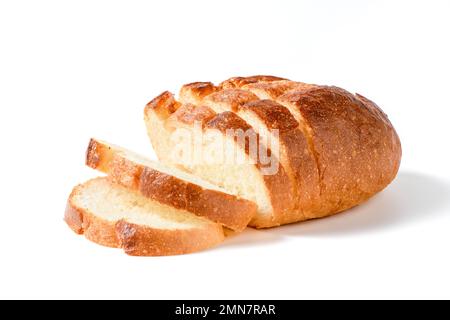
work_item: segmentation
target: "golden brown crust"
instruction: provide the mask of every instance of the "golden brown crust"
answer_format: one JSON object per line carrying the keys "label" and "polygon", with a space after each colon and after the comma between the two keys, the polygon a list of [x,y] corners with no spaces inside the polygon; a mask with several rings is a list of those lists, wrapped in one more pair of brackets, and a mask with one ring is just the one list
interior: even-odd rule
{"label": "golden brown crust", "polygon": [[76,186],[69,197],[64,219],[71,229],[78,234],[82,234],[91,241],[104,246],[116,248],[123,248],[125,252],[130,255],[141,256],[153,256],[174,255],[190,253],[206,249],[221,243],[224,239],[224,233],[220,225],[212,223],[206,224],[203,228],[181,229],[158,229],[147,226],[130,223],[125,220],[114,221],[107,221],[86,210],[75,203],[74,197],[84,185],[96,179],[94,179],[83,184]]}
{"label": "golden brown crust", "polygon": [[183,103],[187,103],[196,104],[200,101],[206,96],[213,93],[217,90],[213,83],[209,82],[192,82],[194,83],[184,84],[180,90],[179,96],[179,100]]}
{"label": "golden brown crust", "polygon": [[356,97],[342,89],[334,87],[319,87],[307,91],[289,92],[279,97],[278,102],[298,109],[304,122],[309,128],[308,133],[313,144],[317,158],[319,169],[321,189],[321,209],[317,211],[316,216],[318,217],[338,212],[359,204],[388,185],[396,175],[400,163],[401,151],[399,139],[390,123],[374,104],[362,98]]}
{"label": "golden brown crust", "polygon": [[215,116],[215,112],[206,106],[196,106],[192,104],[184,104],[167,119],[166,126],[168,128],[177,128],[179,123],[182,123],[189,126],[194,124],[196,122],[202,124]]}
{"label": "golden brown crust", "polygon": [[211,129],[216,129],[226,134],[226,130],[243,130],[244,132],[248,130],[251,131],[254,129],[249,125],[242,119],[232,112],[228,111],[217,114],[205,124],[205,127]]}
{"label": "golden brown crust", "polygon": [[[207,189],[145,165],[140,164],[128,159],[119,150],[92,138],[87,149],[96,151],[87,152],[87,165],[106,173],[113,182],[139,192],[144,196],[179,209],[185,210],[216,222],[236,231],[243,231],[256,212],[256,206],[253,202],[215,190]],[[100,167],[93,164],[102,163]]]}
{"label": "golden brown crust", "polygon": [[216,110],[217,112],[228,111],[236,112],[240,106],[244,104],[249,102],[258,100],[258,97],[254,94],[250,92],[238,89],[224,89],[226,90],[217,91],[209,95],[203,100],[199,101],[200,104],[204,104],[210,107],[217,106],[221,107],[222,110]]}
{"label": "golden brown crust", "polygon": [[128,255],[139,256],[161,256],[187,254],[207,249],[223,242],[224,238],[222,228],[218,225],[211,225],[215,227],[208,229],[191,229],[169,230],[157,229],[146,227],[121,220],[116,224],[115,229],[120,240],[121,246]]}
{"label": "golden brown crust", "polygon": [[169,115],[177,110],[180,105],[175,99],[173,94],[168,91],[165,91],[158,96],[151,100],[146,106],[143,113],[147,114],[150,109],[154,110],[157,115],[163,118],[165,118]]}
{"label": "golden brown crust", "polygon": [[255,214],[256,210],[256,206],[253,202],[228,194],[219,191],[203,188],[200,186],[157,171],[147,167],[143,171],[141,176],[139,189],[142,194],[146,196],[177,208],[186,210],[200,216],[202,216],[236,231],[243,231]]}
{"label": "golden brown crust", "polygon": [[257,95],[262,99],[275,99],[279,96],[289,91],[294,90],[298,91],[309,90],[318,86],[310,84],[300,82],[296,82],[287,80],[279,80],[281,81],[264,82],[260,82],[247,84],[241,87],[243,90],[247,90]]}
{"label": "golden brown crust", "polygon": [[234,77],[224,81],[223,82],[219,84],[219,88],[224,89],[236,88],[240,88],[245,85],[253,83],[264,82],[268,82],[282,80],[286,80],[286,79],[274,76],[264,75],[255,75],[257,76],[241,77]]}
{"label": "golden brown crust", "polygon": [[282,224],[307,219],[315,209],[315,207],[320,195],[319,176],[314,158],[309,151],[307,141],[299,128],[299,124],[292,115],[287,108],[271,100],[258,100],[247,104],[241,107],[240,112],[251,112],[270,130],[278,130],[280,145],[283,145],[286,152],[287,161],[282,161],[292,182],[295,199],[295,203],[294,210],[286,213],[280,222]]}

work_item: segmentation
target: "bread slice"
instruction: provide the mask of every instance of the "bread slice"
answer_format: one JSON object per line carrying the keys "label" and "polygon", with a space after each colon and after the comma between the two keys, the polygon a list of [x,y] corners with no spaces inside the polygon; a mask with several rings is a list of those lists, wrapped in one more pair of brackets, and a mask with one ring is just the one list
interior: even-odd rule
{"label": "bread slice", "polygon": [[242,231],[253,217],[256,211],[256,205],[252,202],[227,193],[225,189],[216,186],[202,179],[172,167],[147,159],[140,155],[121,147],[113,145],[103,141],[91,139],[86,154],[86,165],[108,174],[112,181],[139,192],[144,196],[179,209],[186,210],[199,216],[205,217],[235,231]]}
{"label": "bread slice", "polygon": [[184,254],[202,250],[216,245],[222,242],[224,238],[223,229],[220,225],[182,210],[148,199],[137,193],[119,185],[111,183],[106,177],[93,179],[74,188],[69,198],[65,214],[65,220],[71,229],[78,234],[84,234],[86,238],[94,242],[108,247],[123,248],[126,254],[140,256],[155,256]]}
{"label": "bread slice", "polygon": [[[252,201],[258,205],[257,215],[251,220],[250,225],[257,227],[269,227],[277,225],[283,220],[283,216],[292,209],[293,199],[291,184],[282,165],[277,162],[278,170],[273,174],[264,174],[267,165],[262,163],[259,159],[249,159],[249,146],[247,138],[242,145],[235,137],[227,137],[225,133],[229,130],[241,130],[241,132],[251,132],[252,128],[244,121],[232,112],[217,113],[205,106],[198,106],[188,103],[183,104],[174,100],[173,95],[165,96],[166,102],[161,102],[161,95],[148,104],[145,109],[145,117],[148,132],[156,153],[161,161],[180,166],[184,169],[202,178],[222,187],[231,193]],[[178,161],[183,157],[174,157],[172,152],[174,148],[173,133],[180,128],[190,130],[194,140],[200,142],[202,152],[210,159],[210,163],[192,161],[191,163]],[[233,154],[240,158],[247,158],[251,161],[243,163],[225,163],[218,160],[224,154]],[[162,140],[169,141],[164,147],[158,142]],[[195,127],[195,123],[201,124],[198,131]],[[224,139],[208,139],[211,137],[221,137]],[[259,138],[256,133],[256,140],[259,144]],[[270,148],[267,154],[271,154]],[[155,127],[161,129],[156,131]]]}

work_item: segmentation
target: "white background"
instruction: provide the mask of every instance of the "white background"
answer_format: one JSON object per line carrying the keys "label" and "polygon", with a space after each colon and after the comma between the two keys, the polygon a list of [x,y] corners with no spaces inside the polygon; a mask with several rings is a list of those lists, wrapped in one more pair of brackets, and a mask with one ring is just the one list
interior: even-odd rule
{"label": "white background", "polygon": [[[450,298],[450,172],[449,168],[450,10],[449,1],[231,1],[7,1],[0,1],[0,103],[1,163],[0,298],[375,298]],[[143,106],[154,96],[167,89],[176,92],[182,83],[196,81],[219,81],[234,75],[271,74],[307,82],[337,85],[367,96],[377,102],[389,116],[403,141],[403,161],[397,178],[387,189],[364,205],[331,218],[263,231],[249,230],[214,249],[186,256],[147,258],[128,257],[119,250],[100,247],[72,233],[62,220],[66,200],[72,186],[98,174],[82,165],[89,137],[94,136],[152,155],[143,124]]]}

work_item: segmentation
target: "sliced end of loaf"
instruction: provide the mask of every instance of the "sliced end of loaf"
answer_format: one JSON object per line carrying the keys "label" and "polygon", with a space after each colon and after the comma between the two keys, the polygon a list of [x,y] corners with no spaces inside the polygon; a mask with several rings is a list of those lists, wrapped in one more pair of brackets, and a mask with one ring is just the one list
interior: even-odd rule
{"label": "sliced end of loaf", "polygon": [[175,99],[174,95],[166,90],[147,104],[144,110],[144,118],[147,130],[147,134],[152,142],[153,147],[160,160],[169,164],[170,159],[166,155],[164,151],[170,143],[170,135],[166,134],[165,123],[169,116],[179,108],[180,104]]}
{"label": "sliced end of loaf", "polygon": [[[163,161],[180,167],[200,177],[224,188],[229,192],[255,202],[258,207],[258,212],[250,223],[251,226],[266,227],[278,225],[281,218],[293,205],[291,186],[284,170],[276,160],[275,163],[278,169],[274,175],[263,175],[261,171],[263,166],[258,159],[253,159],[249,162],[237,163],[223,161],[224,157],[232,155],[240,159],[249,158],[248,142],[247,138],[243,143],[239,144],[234,137],[227,137],[225,133],[229,130],[239,130],[244,133],[252,128],[233,112],[226,112],[214,114],[209,107],[203,105],[197,106],[190,104],[183,104],[162,124],[163,132],[154,133],[150,137],[159,158]],[[177,153],[179,144],[184,147],[193,143],[192,141],[200,142],[201,148],[201,153],[195,151],[197,146],[190,145],[195,152],[187,157]],[[190,140],[179,142],[173,132],[179,128],[187,129]],[[158,135],[169,141],[163,148],[158,148]],[[256,149],[259,149],[259,138],[256,138]],[[201,154],[200,162],[194,157]],[[200,125],[195,127],[193,119]],[[147,127],[151,127],[151,124],[147,123]]]}

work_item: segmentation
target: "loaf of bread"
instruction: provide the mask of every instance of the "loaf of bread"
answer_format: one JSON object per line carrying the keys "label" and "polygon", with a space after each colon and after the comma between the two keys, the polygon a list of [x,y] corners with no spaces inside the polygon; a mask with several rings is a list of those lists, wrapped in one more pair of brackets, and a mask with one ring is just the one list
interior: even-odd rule
{"label": "loaf of bread", "polygon": [[[148,134],[158,158],[169,166],[176,166],[223,188],[232,194],[255,202],[259,208],[249,225],[259,228],[268,227],[331,215],[360,204],[387,186],[396,177],[401,157],[401,146],[398,136],[388,118],[375,103],[358,94],[352,94],[340,88],[298,82],[270,76],[233,77],[217,85],[209,82],[198,82],[185,85],[181,88],[178,99],[169,92],[164,92],[147,104],[144,114]],[[251,153],[253,146],[260,152],[262,148],[277,165],[275,170],[262,160],[261,154]],[[243,162],[223,162],[223,154],[234,153],[247,160]],[[177,156],[174,152],[184,146],[186,150],[191,149],[197,158]],[[180,142],[179,133],[180,129],[190,133],[194,141]],[[245,132],[244,141],[227,133],[236,131]],[[256,145],[252,146],[250,136],[255,137]],[[202,161],[206,153],[212,161]]]}
{"label": "loaf of bread", "polygon": [[358,94],[352,94],[340,88],[299,82],[272,76],[233,77],[217,85],[210,82],[197,82],[183,85],[177,97],[166,90],[146,105],[144,115],[148,135],[160,162],[152,161],[126,149],[92,138],[86,152],[86,165],[105,173],[107,177],[96,178],[75,187],[70,195],[65,213],[65,221],[73,231],[101,245],[124,249],[127,254],[148,256],[190,253],[215,246],[223,241],[228,230],[241,231],[248,225],[258,228],[264,228],[331,215],[360,204],[387,186],[396,176],[401,161],[401,146],[398,136],[386,115],[375,103]]}

